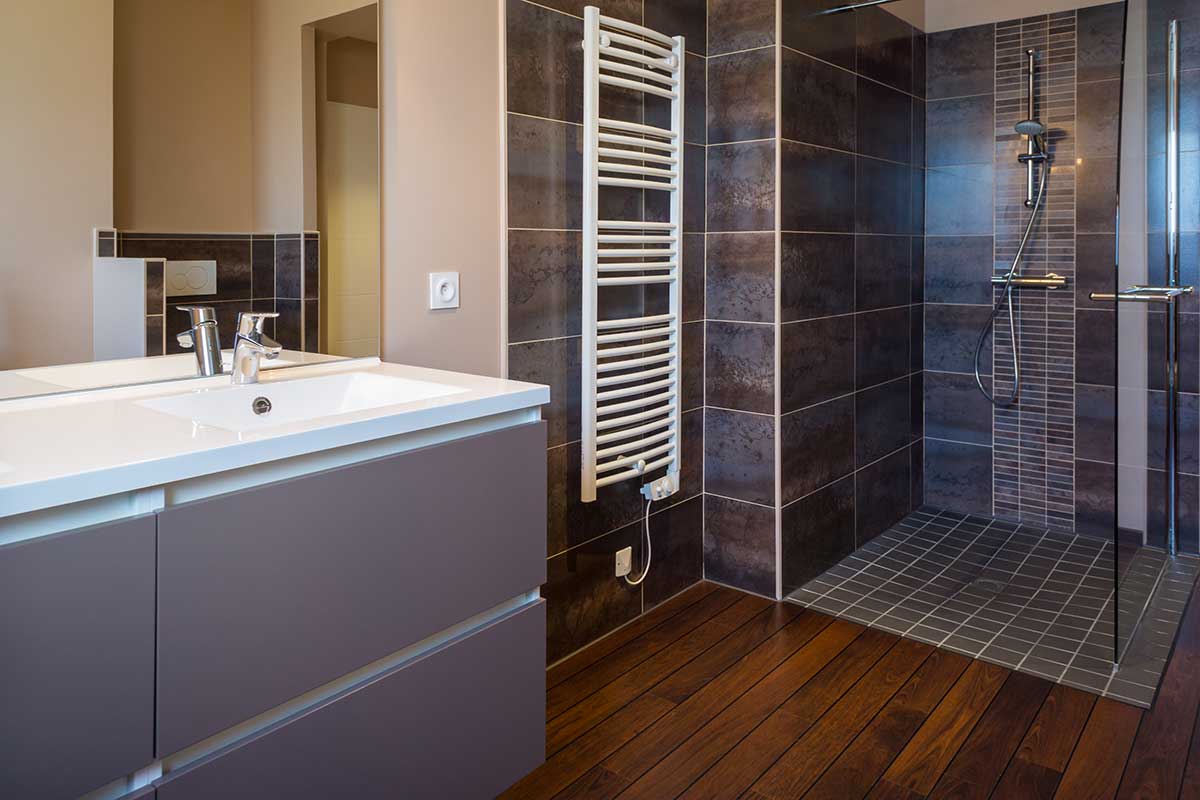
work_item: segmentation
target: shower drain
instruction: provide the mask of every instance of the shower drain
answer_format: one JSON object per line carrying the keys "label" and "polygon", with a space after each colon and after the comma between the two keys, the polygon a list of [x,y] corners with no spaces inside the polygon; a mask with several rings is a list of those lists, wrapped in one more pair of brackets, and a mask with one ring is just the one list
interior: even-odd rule
{"label": "shower drain", "polygon": [[969,586],[980,591],[993,594],[998,594],[1007,588],[1007,583],[998,579],[982,578],[978,578],[970,583]]}

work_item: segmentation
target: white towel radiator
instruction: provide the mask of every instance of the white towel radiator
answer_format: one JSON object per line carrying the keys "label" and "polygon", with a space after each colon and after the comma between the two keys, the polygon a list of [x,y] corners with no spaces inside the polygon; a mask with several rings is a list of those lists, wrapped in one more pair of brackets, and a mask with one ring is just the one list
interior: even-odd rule
{"label": "white towel radiator", "polygon": [[[585,8],[584,58],[582,420],[581,500],[594,502],[598,488],[667,468],[664,476],[641,488],[648,500],[664,498],[678,489],[680,464],[681,300],[684,83],[684,38],[673,38],[632,23],[602,15],[595,6]],[[600,219],[600,191],[607,186],[669,193],[669,222]],[[670,101],[670,129],[600,117],[600,93],[602,85],[639,92],[653,102]],[[670,300],[666,313],[627,318],[599,318],[600,297],[608,287],[667,285]]]}

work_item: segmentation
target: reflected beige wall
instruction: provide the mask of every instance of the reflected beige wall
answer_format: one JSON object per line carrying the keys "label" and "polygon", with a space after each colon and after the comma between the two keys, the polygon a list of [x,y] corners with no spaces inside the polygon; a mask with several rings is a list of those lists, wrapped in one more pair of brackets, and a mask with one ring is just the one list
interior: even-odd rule
{"label": "reflected beige wall", "polygon": [[116,0],[114,40],[114,224],[122,230],[197,232],[252,231],[253,219],[251,88],[251,1],[243,0]]}
{"label": "reflected beige wall", "polygon": [[[500,374],[500,272],[502,260],[501,143],[501,7],[497,0],[430,2],[426,0],[383,0],[381,7],[382,221],[383,356],[386,360],[492,375]],[[461,308],[451,311],[428,311],[428,272],[457,271],[461,273]]]}
{"label": "reflected beige wall", "polygon": [[0,369],[91,360],[91,228],[111,226],[113,213],[112,136],[113,5],[111,0],[39,0],[27,2],[7,1],[0,6],[0,25],[6,40],[0,51],[0,104],[5,110],[5,122],[0,125],[0,168],[5,188],[0,198]]}
{"label": "reflected beige wall", "polygon": [[1002,3],[989,0],[925,0],[926,32],[932,32],[1064,11],[1085,7],[1107,4],[1115,0],[1006,0]]}

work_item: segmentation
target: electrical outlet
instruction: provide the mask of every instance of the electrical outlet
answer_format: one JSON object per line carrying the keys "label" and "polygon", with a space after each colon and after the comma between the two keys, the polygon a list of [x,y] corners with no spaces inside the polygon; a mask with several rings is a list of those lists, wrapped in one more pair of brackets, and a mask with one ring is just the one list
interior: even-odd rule
{"label": "electrical outlet", "polygon": [[616,552],[615,563],[615,573],[616,577],[624,577],[630,574],[632,567],[632,547],[626,547]]}
{"label": "electrical outlet", "polygon": [[679,489],[679,477],[677,473],[673,473],[641,487],[641,493],[646,499],[656,501],[662,500],[676,493]]}

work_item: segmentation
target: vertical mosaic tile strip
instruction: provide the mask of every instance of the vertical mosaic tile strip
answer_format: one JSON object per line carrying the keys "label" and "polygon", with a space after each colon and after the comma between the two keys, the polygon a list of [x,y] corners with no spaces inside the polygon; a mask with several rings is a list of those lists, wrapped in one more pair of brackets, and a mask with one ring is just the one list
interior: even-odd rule
{"label": "vertical mosaic tile strip", "polygon": [[[1038,50],[1034,117],[1047,126],[1052,163],[1043,206],[1019,269],[1025,275],[1056,273],[1075,281],[1075,211],[1076,11],[999,23],[996,28],[995,141],[995,241],[994,266],[996,274],[1005,274],[1012,264],[1031,211],[1025,208],[1026,170],[1016,157],[1025,151],[1025,138],[1015,133],[1014,126],[1028,116],[1027,48]],[[1017,405],[994,411],[994,511],[1000,517],[1065,530],[1074,529],[1074,291],[1025,289],[1014,292],[1022,386]],[[1005,315],[996,320],[993,357],[996,395],[1007,396],[1013,386],[1012,346]]]}

